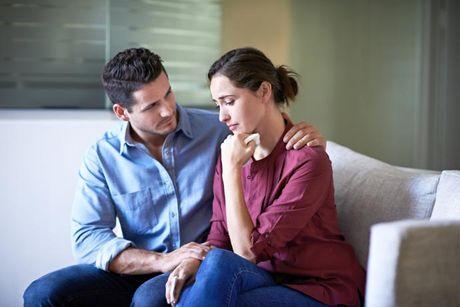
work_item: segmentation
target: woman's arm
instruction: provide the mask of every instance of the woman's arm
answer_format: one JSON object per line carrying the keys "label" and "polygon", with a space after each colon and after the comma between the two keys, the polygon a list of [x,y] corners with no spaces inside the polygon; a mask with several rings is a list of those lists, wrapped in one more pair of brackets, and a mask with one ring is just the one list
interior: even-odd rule
{"label": "woman's arm", "polygon": [[248,212],[244,197],[241,179],[241,167],[235,166],[234,167],[228,166],[223,169],[223,179],[225,195],[227,226],[233,251],[240,256],[252,262],[255,262],[255,256],[251,250],[251,235],[254,229],[254,225]]}
{"label": "woman's arm", "polygon": [[233,251],[240,256],[252,262],[255,262],[255,256],[251,250],[251,236],[254,226],[246,205],[244,197],[241,176],[242,167],[249,159],[253,155],[255,148],[254,141],[246,145],[244,141],[245,135],[236,135],[226,139],[221,146],[222,172],[222,179],[224,188],[225,202],[225,208],[227,227]]}

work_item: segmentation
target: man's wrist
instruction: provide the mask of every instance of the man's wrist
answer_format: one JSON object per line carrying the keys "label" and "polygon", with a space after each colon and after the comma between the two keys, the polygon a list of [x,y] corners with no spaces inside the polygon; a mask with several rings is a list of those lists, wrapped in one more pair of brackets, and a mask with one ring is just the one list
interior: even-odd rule
{"label": "man's wrist", "polygon": [[151,268],[153,273],[165,273],[166,262],[165,255],[167,255],[163,253],[153,252],[153,251],[149,253],[149,257],[147,258],[148,264],[147,262],[147,266]]}

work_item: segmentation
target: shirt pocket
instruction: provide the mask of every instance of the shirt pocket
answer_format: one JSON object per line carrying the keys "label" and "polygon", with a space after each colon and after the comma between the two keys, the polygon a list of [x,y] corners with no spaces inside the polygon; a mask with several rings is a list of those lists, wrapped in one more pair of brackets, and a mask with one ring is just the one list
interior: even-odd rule
{"label": "shirt pocket", "polygon": [[114,195],[113,198],[122,230],[124,235],[131,234],[141,234],[150,232],[158,222],[155,206],[150,188],[146,188],[146,189],[134,192],[117,195]]}

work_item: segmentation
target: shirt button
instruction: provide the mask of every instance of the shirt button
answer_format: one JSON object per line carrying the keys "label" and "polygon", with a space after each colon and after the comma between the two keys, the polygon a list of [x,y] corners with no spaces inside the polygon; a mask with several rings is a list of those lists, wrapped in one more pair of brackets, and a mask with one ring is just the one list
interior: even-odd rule
{"label": "shirt button", "polygon": [[248,175],[247,178],[248,179],[252,179],[252,176]]}
{"label": "shirt button", "polygon": [[174,219],[175,216],[175,213],[173,212],[172,211],[171,215]]}

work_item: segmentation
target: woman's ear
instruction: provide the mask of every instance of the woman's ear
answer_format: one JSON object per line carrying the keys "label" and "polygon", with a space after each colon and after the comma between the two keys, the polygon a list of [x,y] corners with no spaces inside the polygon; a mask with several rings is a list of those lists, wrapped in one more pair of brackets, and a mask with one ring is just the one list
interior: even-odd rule
{"label": "woman's ear", "polygon": [[262,102],[267,102],[270,100],[272,92],[272,85],[268,82],[263,80],[257,91],[258,96],[264,101]]}
{"label": "woman's ear", "polygon": [[121,120],[125,121],[129,121],[129,119],[128,112],[126,108],[119,104],[114,104],[113,107],[113,111],[117,117],[118,118]]}

